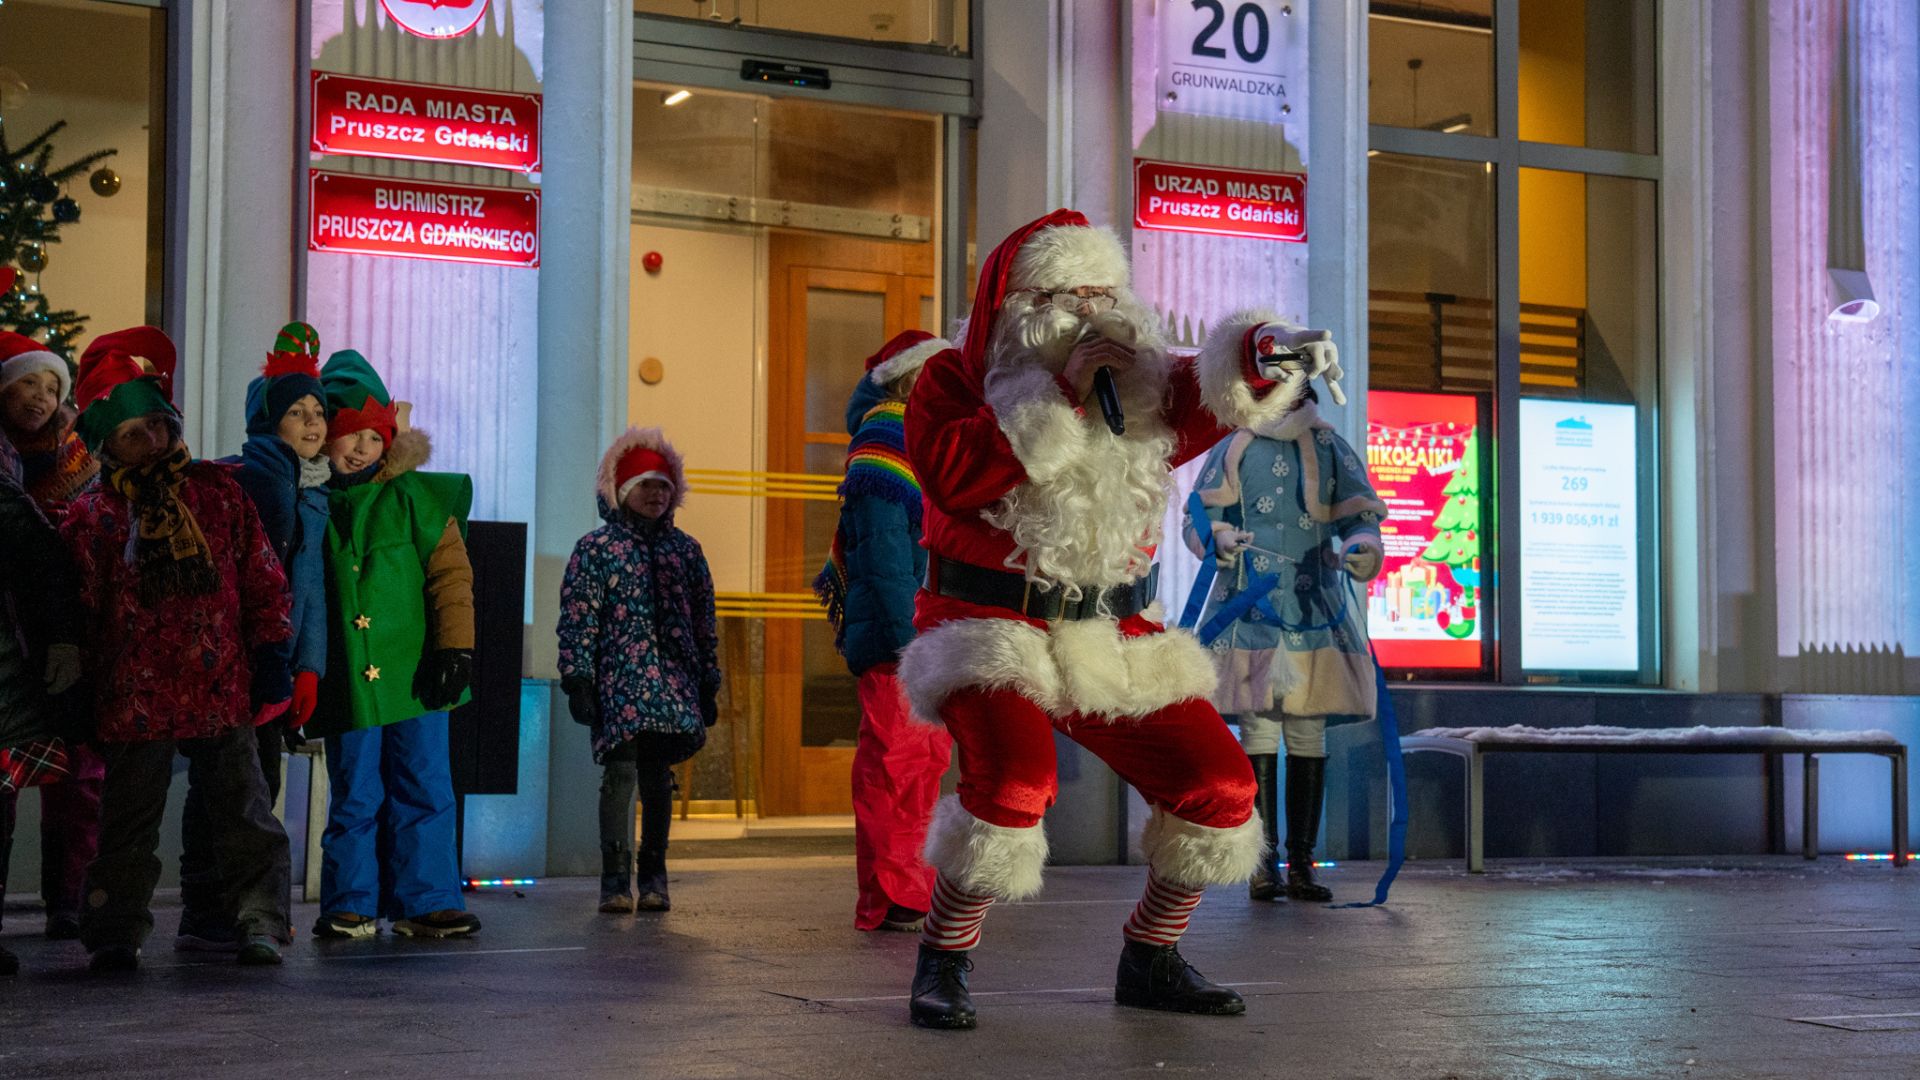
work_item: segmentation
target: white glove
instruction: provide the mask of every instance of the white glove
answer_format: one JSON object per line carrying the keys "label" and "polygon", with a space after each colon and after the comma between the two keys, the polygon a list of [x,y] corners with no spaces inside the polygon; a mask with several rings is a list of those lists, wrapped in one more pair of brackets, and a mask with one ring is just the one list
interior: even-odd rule
{"label": "white glove", "polygon": [[49,696],[57,696],[72,688],[80,679],[83,673],[80,647],[69,644],[57,644],[49,647],[45,675],[46,690]]}
{"label": "white glove", "polygon": [[1339,384],[1344,375],[1330,331],[1296,327],[1286,323],[1262,323],[1253,334],[1254,360],[1263,377],[1282,382],[1295,373],[1304,374],[1304,381],[1323,378],[1336,405],[1346,405],[1346,398]]}
{"label": "white glove", "polygon": [[1349,549],[1344,556],[1344,564],[1347,571],[1355,580],[1364,582],[1372,580],[1379,573],[1384,558],[1380,549],[1371,545],[1365,545]]}

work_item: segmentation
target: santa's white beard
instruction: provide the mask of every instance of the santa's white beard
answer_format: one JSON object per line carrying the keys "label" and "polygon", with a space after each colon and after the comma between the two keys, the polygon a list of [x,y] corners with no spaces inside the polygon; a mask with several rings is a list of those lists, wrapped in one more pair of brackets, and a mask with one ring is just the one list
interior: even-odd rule
{"label": "santa's white beard", "polygon": [[[1010,533],[1017,550],[1006,562],[1041,587],[1062,586],[1072,598],[1084,587],[1104,587],[1128,583],[1147,574],[1170,486],[1169,462],[1175,443],[1160,414],[1170,366],[1154,316],[1130,297],[1124,297],[1114,311],[1094,319],[1097,330],[1118,341],[1131,336],[1138,360],[1133,369],[1115,379],[1126,420],[1124,436],[1113,436],[1091,402],[1075,433],[1081,439],[1050,462],[1045,479],[1025,481],[982,515],[989,523]],[[1087,321],[1048,306],[1002,311],[989,351],[988,386],[1035,367],[1060,375]],[[1071,410],[1052,383],[1038,383],[1049,409]],[[1005,407],[1004,395],[988,393],[998,409]]]}

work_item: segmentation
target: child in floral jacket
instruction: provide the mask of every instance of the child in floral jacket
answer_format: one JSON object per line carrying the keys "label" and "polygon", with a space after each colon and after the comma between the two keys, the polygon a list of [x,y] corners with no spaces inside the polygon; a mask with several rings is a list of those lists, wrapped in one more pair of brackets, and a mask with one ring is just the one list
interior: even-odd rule
{"label": "child in floral jacket", "polygon": [[559,668],[574,720],[591,727],[594,759],[604,766],[599,809],[603,867],[600,911],[610,913],[633,912],[633,807],[637,788],[641,809],[637,907],[661,912],[670,908],[665,862],[674,782],[670,768],[698,752],[716,718],[720,684],[713,582],[699,542],[673,525],[673,513],[685,499],[683,460],[658,429],[630,429],[605,453],[598,475],[599,508],[606,524],[579,540],[566,571],[561,596]]}

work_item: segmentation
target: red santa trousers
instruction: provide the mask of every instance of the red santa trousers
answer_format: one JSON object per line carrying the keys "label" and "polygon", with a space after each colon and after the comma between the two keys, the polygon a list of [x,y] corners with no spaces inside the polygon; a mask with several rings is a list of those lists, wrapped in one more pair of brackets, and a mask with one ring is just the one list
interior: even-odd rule
{"label": "red santa trousers", "polygon": [[1054,732],[1064,734],[1103,760],[1155,809],[1141,840],[1150,863],[1162,877],[1189,886],[1245,881],[1260,848],[1259,823],[1254,817],[1255,779],[1248,759],[1217,712],[1203,698],[1179,701],[1138,717],[1108,718],[1075,712],[1054,716],[1015,690],[968,689],[950,694],[939,713],[960,749],[961,775],[956,801],[941,804],[929,850],[935,864],[973,894],[1015,899],[1037,890],[1046,844],[1038,825],[1058,793]]}
{"label": "red santa trousers", "polygon": [[950,762],[952,739],[945,730],[911,720],[908,704],[892,664],[863,672],[858,681],[861,716],[858,741],[852,767],[852,795],[856,826],[856,867],[858,890],[855,925],[861,931],[876,930],[892,904],[923,913],[930,907],[934,870],[924,862],[921,852],[942,778]]}

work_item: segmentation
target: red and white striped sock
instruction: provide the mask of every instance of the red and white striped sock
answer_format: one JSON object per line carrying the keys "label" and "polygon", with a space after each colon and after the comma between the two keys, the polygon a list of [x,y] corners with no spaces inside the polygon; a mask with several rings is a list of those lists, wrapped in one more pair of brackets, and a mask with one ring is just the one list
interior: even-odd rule
{"label": "red and white striped sock", "polygon": [[1187,929],[1191,915],[1203,896],[1203,889],[1178,885],[1161,878],[1150,870],[1148,882],[1144,894],[1123,929],[1123,934],[1128,940],[1162,946],[1176,944]]}
{"label": "red and white striped sock", "polygon": [[970,950],[979,943],[981,925],[994,898],[970,894],[954,885],[943,873],[936,876],[931,906],[923,925],[921,939],[922,943],[937,949],[952,951]]}

